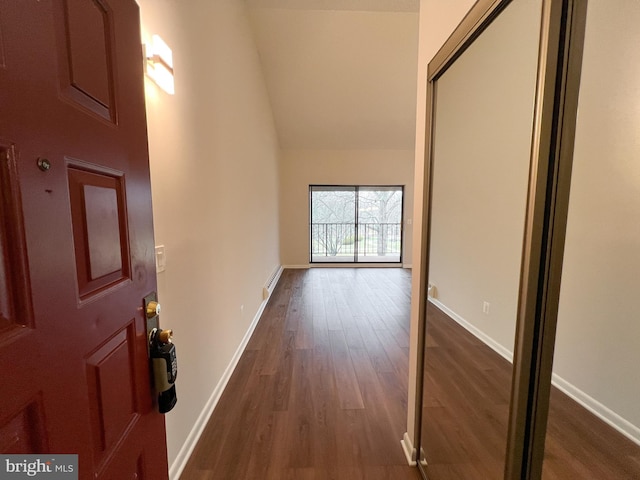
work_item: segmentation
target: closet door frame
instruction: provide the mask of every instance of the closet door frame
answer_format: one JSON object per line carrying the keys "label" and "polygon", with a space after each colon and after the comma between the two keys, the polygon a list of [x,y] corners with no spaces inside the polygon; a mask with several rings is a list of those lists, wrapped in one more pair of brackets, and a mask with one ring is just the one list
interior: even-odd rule
{"label": "closet door frame", "polygon": [[[544,453],[562,267],[566,230],[578,100],[588,0],[543,0],[539,48],[527,201],[514,350],[513,373],[504,480],[532,480],[541,478]],[[478,0],[427,67],[427,82],[424,183],[420,273],[417,390],[415,444],[421,452],[422,404],[426,325],[427,289],[429,274],[433,179],[433,145],[438,79],[513,0]],[[418,461],[420,472],[427,478],[423,463]]]}

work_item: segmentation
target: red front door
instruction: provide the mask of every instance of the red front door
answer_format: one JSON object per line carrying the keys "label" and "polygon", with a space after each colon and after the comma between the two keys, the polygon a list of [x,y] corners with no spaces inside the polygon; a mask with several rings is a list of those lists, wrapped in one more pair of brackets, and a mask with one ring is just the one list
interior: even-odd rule
{"label": "red front door", "polygon": [[164,418],[156,412],[148,367],[142,299],[156,289],[151,205],[138,8],[134,0],[0,0],[0,181],[2,200],[0,211],[0,369],[3,389],[0,393],[0,453],[25,453],[79,454],[80,479],[167,479]]}

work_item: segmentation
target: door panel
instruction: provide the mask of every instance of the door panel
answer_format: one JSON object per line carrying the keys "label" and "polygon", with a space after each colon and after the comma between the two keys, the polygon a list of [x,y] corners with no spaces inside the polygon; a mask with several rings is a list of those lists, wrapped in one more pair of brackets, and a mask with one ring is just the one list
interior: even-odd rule
{"label": "door panel", "polygon": [[[0,28],[0,68],[4,68],[5,66],[5,62],[4,45],[2,31],[1,26]],[[1,11],[0,13],[0,26],[2,22],[1,19]]]}
{"label": "door panel", "polygon": [[110,40],[108,14],[103,5],[98,2],[82,0],[67,0],[66,5],[66,33],[67,47],[72,85],[106,107],[110,104],[111,70],[111,63],[109,53],[111,46],[106,43]]}
{"label": "door panel", "polygon": [[130,263],[128,243],[128,232],[125,207],[126,203],[123,172],[93,171],[82,170],[74,165],[69,165],[68,170],[71,212],[74,240],[79,299],[85,300],[107,288],[130,278]]}
{"label": "door panel", "polygon": [[[133,321],[130,324],[99,347],[86,360],[88,380],[87,384],[89,397],[97,399],[92,405],[92,419],[94,443],[97,447],[94,452],[97,460],[101,460],[114,446],[125,428],[129,427],[137,419],[134,391],[133,359],[135,332]],[[118,396],[113,396],[113,391],[118,391]]]}
{"label": "door panel", "polygon": [[[79,453],[80,479],[167,478],[167,468],[164,418],[157,412],[149,374],[146,328],[141,299],[156,289],[151,205],[138,8],[134,0],[0,0],[0,57],[5,67],[0,69],[0,179],[3,197],[0,230],[0,316],[0,371],[11,373],[0,401],[0,450],[5,453]],[[37,159],[47,159],[50,169],[40,169]]]}
{"label": "door panel", "polygon": [[0,448],[2,452],[10,454],[13,453],[17,454],[22,453],[29,454],[47,451],[43,420],[41,399],[38,397],[10,416],[0,427]]}
{"label": "door panel", "polygon": [[26,247],[24,235],[24,224],[22,214],[16,161],[14,149],[9,145],[0,145],[0,190],[2,194],[2,201],[0,206],[0,333],[6,340],[10,334],[18,333],[20,328],[32,324],[32,312],[30,298],[30,286],[28,278],[26,256]]}
{"label": "door panel", "polygon": [[106,4],[97,0],[68,0],[58,5],[61,10],[57,15],[60,23],[58,30],[59,57],[61,69],[61,87],[69,99],[105,118],[114,121],[116,117],[113,107],[114,94],[112,53],[115,49],[111,26],[113,21],[113,16]]}

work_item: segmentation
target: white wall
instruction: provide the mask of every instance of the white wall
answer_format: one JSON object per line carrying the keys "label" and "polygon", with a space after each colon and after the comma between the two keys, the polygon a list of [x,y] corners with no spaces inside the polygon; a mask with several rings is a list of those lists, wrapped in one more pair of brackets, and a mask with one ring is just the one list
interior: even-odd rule
{"label": "white wall", "polygon": [[[515,0],[499,16],[444,74],[437,82],[437,104],[435,124],[430,266],[429,282],[436,287],[438,300],[456,317],[464,320],[487,336],[486,340],[508,352],[513,353],[530,158],[541,8],[541,0]],[[483,302],[489,303],[488,312],[483,312]]]}
{"label": "white wall", "polygon": [[413,171],[414,155],[412,150],[283,150],[280,177],[281,229],[281,252],[283,265],[296,266],[307,266],[309,262],[309,185],[404,185],[404,232],[403,261],[405,265],[411,265],[413,202]]}
{"label": "white wall", "polygon": [[[355,149],[412,149],[416,125],[414,117],[418,21],[417,11],[371,11],[372,0],[361,0],[361,10],[350,10],[346,0],[321,1],[281,1],[249,0],[250,13],[283,150],[296,149],[340,150]],[[401,6],[398,1],[384,3],[391,10]],[[277,2],[282,8],[265,8]],[[322,3],[322,10],[312,8]]]}
{"label": "white wall", "polygon": [[223,377],[262,303],[262,287],[279,263],[278,169],[279,147],[262,73],[243,2],[232,0],[178,2],[174,0],[139,0],[144,37],[157,33],[173,48],[176,89],[176,96],[168,96],[146,79],[148,122],[156,243],[166,246],[167,268],[158,277],[163,326],[173,328],[179,357],[178,404],[166,417],[170,467],[174,476],[189,452],[184,449],[194,438],[194,428],[203,409],[212,405]]}
{"label": "white wall", "polygon": [[640,362],[640,318],[637,298],[640,282],[640,54],[637,46],[640,42],[640,3],[635,0],[589,0],[586,39],[580,93],[565,255],[560,300],[554,372],[589,397],[595,410],[624,426],[623,418],[632,425],[625,425],[640,444],[640,377],[638,373]]}

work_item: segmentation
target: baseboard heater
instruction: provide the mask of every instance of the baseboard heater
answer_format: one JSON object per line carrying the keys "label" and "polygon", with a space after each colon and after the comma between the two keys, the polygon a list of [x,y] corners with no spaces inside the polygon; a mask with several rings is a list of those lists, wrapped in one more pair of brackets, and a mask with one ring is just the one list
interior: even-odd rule
{"label": "baseboard heater", "polygon": [[263,300],[267,300],[275,288],[276,285],[283,270],[282,266],[278,266],[271,275],[267,281],[263,288]]}

